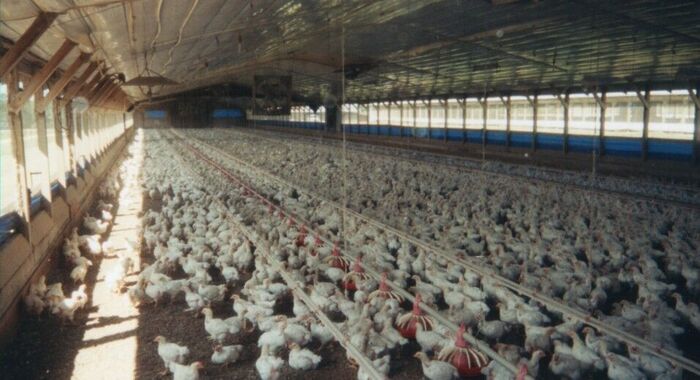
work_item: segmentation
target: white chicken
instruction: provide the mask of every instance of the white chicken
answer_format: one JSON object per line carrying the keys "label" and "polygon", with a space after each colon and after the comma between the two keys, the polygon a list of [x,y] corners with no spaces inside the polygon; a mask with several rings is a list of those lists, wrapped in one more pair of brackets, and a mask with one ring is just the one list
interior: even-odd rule
{"label": "white chicken", "polygon": [[295,343],[290,343],[289,363],[290,367],[295,369],[302,370],[309,370],[317,368],[322,359],[321,357],[313,353],[307,349],[302,349],[299,345]]}
{"label": "white chicken", "polygon": [[199,380],[199,370],[204,368],[201,362],[197,361],[189,365],[185,365],[174,362],[169,363],[169,369],[173,374],[173,380]]}
{"label": "white chicken", "polygon": [[84,282],[85,276],[86,276],[88,271],[88,267],[92,266],[92,262],[89,260],[85,260],[84,264],[82,263],[75,266],[71,272],[70,276],[72,280],[76,283],[80,282],[80,283]]}
{"label": "white chicken", "polygon": [[101,221],[101,220],[90,216],[86,216],[83,221],[83,226],[94,234],[100,235],[105,233],[109,227],[109,223]]}
{"label": "white chicken", "polygon": [[224,346],[218,345],[214,347],[214,351],[211,357],[211,362],[215,364],[224,365],[228,365],[234,363],[238,360],[243,349],[243,345],[234,345]]}
{"label": "white chicken", "polygon": [[262,380],[275,380],[279,378],[279,369],[284,365],[284,361],[281,358],[271,355],[269,346],[263,344],[261,351],[261,356],[257,359],[255,364],[257,372]]}
{"label": "white chicken", "polygon": [[449,363],[437,360],[430,360],[424,352],[418,352],[413,356],[420,360],[422,367],[424,376],[430,380],[451,380],[459,377],[459,374],[456,368]]}
{"label": "white chicken", "polygon": [[164,375],[170,368],[170,364],[173,363],[183,364],[187,356],[190,352],[188,348],[184,346],[181,346],[175,343],[168,342],[166,338],[162,336],[158,336],[154,338],[154,342],[158,343],[157,351],[164,363],[165,368]]}
{"label": "white chicken", "polygon": [[204,308],[201,313],[205,316],[204,325],[206,330],[209,335],[209,338],[218,342],[221,343],[226,339],[229,334],[237,333],[240,329],[240,323],[236,326],[230,325],[224,320],[213,317],[213,311],[209,308]]}

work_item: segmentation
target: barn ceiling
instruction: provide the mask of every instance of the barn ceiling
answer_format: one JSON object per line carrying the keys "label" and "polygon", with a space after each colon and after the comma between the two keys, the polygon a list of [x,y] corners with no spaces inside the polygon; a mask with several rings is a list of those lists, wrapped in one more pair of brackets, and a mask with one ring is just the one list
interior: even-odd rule
{"label": "barn ceiling", "polygon": [[[15,41],[41,10],[62,13],[32,49],[36,55],[48,59],[66,37],[80,43],[82,50],[94,52],[93,59],[103,60],[111,71],[123,73],[129,81],[147,68],[180,83],[176,86],[152,88],[155,97],[226,83],[249,88],[254,74],[292,75],[294,92],[300,97],[317,98],[330,90],[344,87],[347,101],[374,100],[422,96],[438,96],[499,91],[580,87],[584,82],[605,85],[636,83],[670,83],[681,86],[700,72],[700,7],[696,1],[611,1],[413,0],[293,0],[20,0],[2,1],[0,35]],[[124,87],[134,102],[149,96],[140,87]],[[70,56],[63,61],[64,68],[75,58]]]}

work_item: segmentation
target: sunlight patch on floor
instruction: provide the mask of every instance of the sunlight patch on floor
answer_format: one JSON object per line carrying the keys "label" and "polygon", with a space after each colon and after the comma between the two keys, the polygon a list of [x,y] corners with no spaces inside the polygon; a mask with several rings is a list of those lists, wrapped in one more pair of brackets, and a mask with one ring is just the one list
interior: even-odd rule
{"label": "sunlight patch on floor", "polygon": [[[113,292],[104,280],[106,275],[118,264],[117,252],[127,252],[134,261],[134,268],[126,281],[127,285],[135,282],[136,272],[139,267],[139,233],[141,222],[139,215],[142,205],[141,188],[137,180],[143,159],[141,131],[138,131],[137,136],[132,144],[134,159],[131,163],[132,167],[126,169],[136,171],[129,181],[124,183],[120,192],[118,213],[114,217],[114,224],[108,239],[115,249],[115,254],[104,258],[100,266],[92,296],[92,305],[93,311],[89,314],[82,345],[75,359],[72,379],[94,380],[99,379],[134,379],[136,372],[136,358],[138,346],[137,336],[139,311],[131,303],[126,293],[120,294]],[[133,251],[128,249],[127,241],[135,246]]]}

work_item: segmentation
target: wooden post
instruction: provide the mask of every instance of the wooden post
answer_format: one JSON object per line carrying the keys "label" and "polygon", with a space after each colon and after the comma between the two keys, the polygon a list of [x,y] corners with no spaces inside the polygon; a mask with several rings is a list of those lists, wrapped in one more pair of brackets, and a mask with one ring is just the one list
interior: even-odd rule
{"label": "wooden post", "polygon": [[413,106],[413,132],[412,136],[415,140],[416,136],[417,120],[416,121],[417,115],[417,100],[414,99]]}
{"label": "wooden post", "polygon": [[50,87],[48,95],[40,100],[42,101],[36,103],[37,112],[43,112],[47,104],[51,103],[69,83],[72,78],[77,71],[84,63],[88,61],[91,55],[83,53],[76,59],[62,75],[61,78]]}
{"label": "wooden post", "polygon": [[538,113],[538,94],[535,92],[532,98],[528,95],[526,97],[528,101],[533,108],[533,118],[532,139],[531,148],[533,152],[536,151],[537,145],[537,135]]}
{"label": "wooden post", "polygon": [[636,91],[637,96],[644,108],[643,111],[643,122],[642,145],[641,150],[642,156],[642,160],[646,161],[648,157],[648,136],[650,113],[650,90],[648,85],[643,96],[640,90]]}
{"label": "wooden post", "polygon": [[694,118],[693,143],[693,152],[692,161],[695,166],[700,162],[700,84],[698,84],[694,94],[692,88],[688,88],[689,95],[694,104]]}
{"label": "wooden post", "polygon": [[399,101],[401,102],[397,102],[398,108],[399,106],[400,116],[399,120],[400,126],[400,133],[401,137],[404,137],[404,118],[403,113],[404,109],[403,105],[403,101]]}
{"label": "wooden post", "polygon": [[[17,170],[15,181],[17,185],[17,200],[18,210],[23,220],[23,232],[31,243],[31,232],[29,227],[30,217],[30,202],[29,191],[26,168],[26,163],[22,127],[22,119],[18,111],[12,110],[8,110],[11,133],[11,143],[14,160]],[[17,95],[18,78],[18,74],[16,70],[9,71],[8,90],[8,95],[10,99]]]}
{"label": "wooden post", "polygon": [[49,127],[54,127],[54,135],[55,139],[54,143],[56,147],[60,152],[61,159],[53,164],[58,166],[60,169],[58,173],[59,174],[57,179],[61,185],[65,188],[66,184],[65,177],[65,157],[63,141],[63,135],[65,126],[62,117],[63,101],[58,100],[50,103],[53,108],[54,119],[53,117],[54,125]]}
{"label": "wooden post", "polygon": [[68,152],[68,162],[69,166],[67,171],[71,173],[75,173],[76,166],[75,155],[75,137],[74,130],[75,132],[74,124],[75,122],[72,107],[72,101],[67,101],[64,107],[64,111],[66,115],[66,120],[65,131],[67,138],[68,142],[68,146],[66,148]]}
{"label": "wooden post", "polygon": [[432,99],[428,99],[427,104],[424,100],[423,103],[427,105],[428,121],[428,136],[430,141],[432,138]]}
{"label": "wooden post", "polygon": [[486,143],[486,136],[488,117],[488,103],[486,95],[484,95],[483,98],[478,97],[477,99],[480,104],[482,108],[482,134],[481,132],[482,138],[482,159],[484,155],[484,151]]}
{"label": "wooden post", "polygon": [[65,40],[61,47],[56,51],[48,62],[35,74],[34,74],[25,87],[23,91],[10,101],[9,107],[11,110],[18,111],[26,101],[40,89],[55,71],[61,62],[73,49],[76,45],[75,43],[69,40]]}
{"label": "wooden post", "polygon": [[564,122],[563,137],[562,147],[564,155],[568,154],[568,147],[569,125],[569,113],[570,95],[567,90],[563,99],[560,94],[557,94],[557,97],[561,104],[563,108],[563,116]]}
{"label": "wooden post", "polygon": [[[50,174],[50,163],[48,147],[47,134],[46,117],[45,112],[39,112],[36,108],[36,101],[35,103],[35,109],[31,112],[35,112],[35,117],[37,128],[37,137],[40,159],[43,165],[42,171],[39,174],[41,175],[42,179],[40,186],[40,193],[49,201],[51,201],[50,181],[51,183]],[[35,100],[39,99],[43,99],[43,89],[38,89],[35,95]]]}
{"label": "wooden post", "polygon": [[59,13],[45,13],[41,12],[34,20],[30,26],[15,43],[0,59],[0,79],[8,73],[18,64],[29,49],[43,34],[57,17]]}
{"label": "wooden post", "polygon": [[605,127],[605,119],[607,106],[606,99],[606,91],[602,89],[600,97],[597,93],[597,91],[592,92],[596,101],[600,109],[600,124],[599,133],[598,140],[599,138],[598,151],[598,155],[604,155],[605,149],[604,145]]}
{"label": "wooden post", "polygon": [[466,110],[466,106],[467,100],[468,99],[464,98],[462,99],[458,99],[458,102],[461,108],[462,114],[462,142],[464,145],[467,141],[466,121],[467,119]]}
{"label": "wooden post", "polygon": [[448,100],[446,97],[443,104],[444,106],[444,142],[446,143],[448,140],[448,125],[449,107]]}
{"label": "wooden post", "polygon": [[506,136],[505,143],[507,151],[510,147],[511,135],[511,95],[508,95],[506,98],[500,97],[501,102],[503,103],[506,109]]}

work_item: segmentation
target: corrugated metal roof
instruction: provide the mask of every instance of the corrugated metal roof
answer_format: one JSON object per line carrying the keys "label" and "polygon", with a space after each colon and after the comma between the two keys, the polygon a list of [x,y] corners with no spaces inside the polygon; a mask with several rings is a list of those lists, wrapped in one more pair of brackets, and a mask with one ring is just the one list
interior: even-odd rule
{"label": "corrugated metal roof", "polygon": [[[253,73],[292,74],[294,91],[310,98],[341,78],[341,38],[345,38],[345,63],[353,65],[353,79],[346,80],[346,99],[364,100],[532,89],[579,87],[584,80],[614,85],[635,82],[678,83],[676,75],[679,70],[700,68],[700,8],[696,1],[524,1],[498,6],[482,0],[413,0],[409,1],[341,0],[255,0],[245,1],[223,0],[30,0],[4,2],[0,14],[3,36],[16,40],[40,10],[64,12],[33,49],[34,54],[48,58],[66,36],[82,44],[83,51],[95,51],[96,59],[102,59],[116,72],[123,72],[128,80],[140,74],[146,67],[144,52],[150,69],[179,82],[179,86],[153,89],[161,95],[219,83],[251,84]],[[137,100],[145,95],[136,89],[125,89]],[[75,57],[68,57],[65,66]]]}

